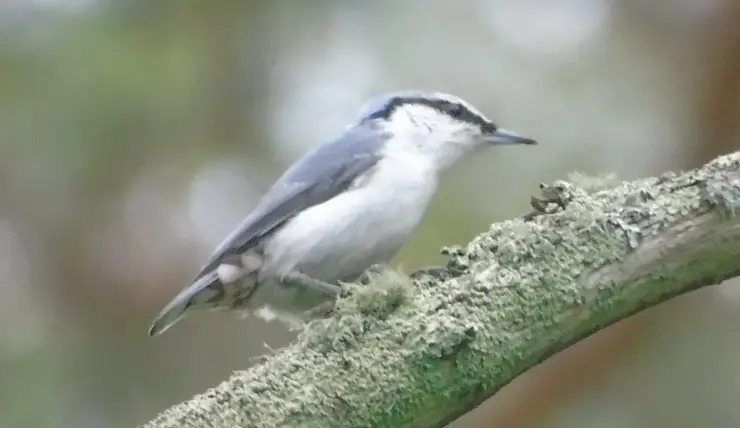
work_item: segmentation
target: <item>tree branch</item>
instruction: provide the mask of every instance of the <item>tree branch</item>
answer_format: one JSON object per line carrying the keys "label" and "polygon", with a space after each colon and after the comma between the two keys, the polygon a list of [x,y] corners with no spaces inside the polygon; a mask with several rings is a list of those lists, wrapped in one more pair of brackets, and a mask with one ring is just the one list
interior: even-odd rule
{"label": "tree branch", "polygon": [[568,346],[602,328],[672,297],[731,278],[740,273],[740,221],[733,215],[740,207],[740,152],[717,159],[702,168],[683,174],[672,174],[619,184],[607,190],[596,184],[559,182],[543,187],[544,199],[537,199],[538,215],[496,224],[464,247],[447,249],[451,277],[441,280],[424,276],[412,282],[399,274],[384,274],[368,287],[358,288],[338,302],[333,317],[315,322],[291,345],[190,401],[172,407],[144,426],[148,428],[204,427],[442,427],[478,405],[520,374]]}

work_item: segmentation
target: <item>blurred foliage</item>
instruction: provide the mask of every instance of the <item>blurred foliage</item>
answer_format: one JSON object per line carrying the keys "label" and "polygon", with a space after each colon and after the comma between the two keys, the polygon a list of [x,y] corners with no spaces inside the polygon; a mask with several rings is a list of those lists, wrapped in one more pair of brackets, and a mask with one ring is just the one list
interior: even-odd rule
{"label": "blurred foliage", "polygon": [[[286,343],[292,336],[281,327],[225,314],[204,314],[185,321],[154,342],[145,335],[152,316],[186,282],[218,241],[247,213],[267,186],[295,157],[351,120],[362,100],[382,90],[425,86],[460,94],[491,114],[497,122],[542,141],[536,150],[504,150],[482,155],[449,176],[419,230],[395,261],[407,269],[444,262],[437,248],[466,241],[493,221],[521,214],[539,182],[564,177],[573,169],[590,174],[613,172],[624,178],[690,165],[736,146],[726,142],[737,137],[736,118],[739,75],[733,63],[740,12],[729,1],[685,2],[614,0],[543,3],[531,0],[395,2],[187,1],[3,0],[0,4],[0,283],[0,412],[3,426],[122,427],[145,421],[168,405],[191,396],[250,363],[250,358]],[[454,426],[694,426],[704,420],[716,426],[737,426],[740,414],[730,399],[738,385],[733,328],[738,319],[734,293],[726,286],[717,291],[733,298],[713,299],[711,292],[685,298],[611,328],[533,370]],[[683,383],[701,386],[692,393]]]}

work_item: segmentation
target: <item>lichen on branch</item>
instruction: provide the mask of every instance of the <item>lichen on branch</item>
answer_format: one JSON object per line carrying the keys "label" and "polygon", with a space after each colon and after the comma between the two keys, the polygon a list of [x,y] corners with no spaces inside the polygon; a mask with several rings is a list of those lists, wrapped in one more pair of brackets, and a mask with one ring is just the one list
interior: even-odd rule
{"label": "lichen on branch", "polygon": [[166,411],[144,426],[149,428],[180,427],[441,427],[478,405],[517,376],[567,346],[616,321],[675,296],[737,275],[740,269],[740,223],[734,215],[740,207],[740,153],[720,158],[697,170],[605,186],[603,180],[591,183],[582,178],[541,186],[541,195],[532,199],[533,212],[521,218],[494,224],[467,245],[447,248],[449,274],[444,279],[423,275],[414,280],[394,272],[379,275],[369,286],[357,287],[338,301],[331,317],[312,322],[292,344],[212,389]]}

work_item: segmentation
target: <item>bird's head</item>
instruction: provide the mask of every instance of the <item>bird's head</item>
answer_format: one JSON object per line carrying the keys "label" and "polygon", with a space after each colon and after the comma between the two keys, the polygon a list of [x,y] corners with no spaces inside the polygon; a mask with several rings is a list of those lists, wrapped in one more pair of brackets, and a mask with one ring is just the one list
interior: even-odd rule
{"label": "bird's head", "polygon": [[464,154],[471,152],[475,149],[488,146],[521,144],[534,145],[536,141],[499,127],[468,102],[451,94],[413,90],[384,94],[368,102],[362,109],[360,117],[360,124],[371,123],[382,128],[393,136],[390,149],[416,151],[416,155],[427,156],[443,166],[451,165]]}

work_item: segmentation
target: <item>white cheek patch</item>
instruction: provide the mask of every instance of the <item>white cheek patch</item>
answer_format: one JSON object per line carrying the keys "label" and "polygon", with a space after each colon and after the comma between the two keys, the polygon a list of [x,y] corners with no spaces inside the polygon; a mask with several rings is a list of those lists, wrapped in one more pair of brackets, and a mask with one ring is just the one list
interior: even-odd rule
{"label": "white cheek patch", "polygon": [[243,277],[244,271],[243,269],[239,267],[232,264],[221,264],[216,268],[216,273],[218,276],[220,281],[224,284],[232,283]]}

